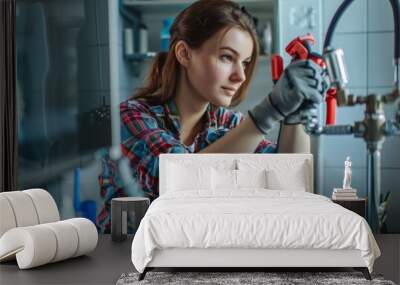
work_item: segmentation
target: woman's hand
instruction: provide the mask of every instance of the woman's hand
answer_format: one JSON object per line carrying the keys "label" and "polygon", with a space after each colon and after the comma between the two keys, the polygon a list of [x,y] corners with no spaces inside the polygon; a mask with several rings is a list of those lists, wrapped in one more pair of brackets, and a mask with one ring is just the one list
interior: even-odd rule
{"label": "woman's hand", "polygon": [[302,117],[308,117],[307,111],[314,112],[310,106],[316,106],[324,100],[326,92],[329,86],[326,71],[311,60],[300,60],[290,64],[286,69],[270,94],[259,104],[249,111],[250,116],[259,130],[265,134],[271,129],[274,123],[292,115],[293,119],[299,119],[300,122]]}

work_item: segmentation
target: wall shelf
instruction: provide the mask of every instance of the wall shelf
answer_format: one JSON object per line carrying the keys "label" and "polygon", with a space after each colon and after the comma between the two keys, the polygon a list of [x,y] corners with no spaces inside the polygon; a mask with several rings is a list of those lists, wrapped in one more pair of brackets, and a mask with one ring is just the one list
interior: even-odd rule
{"label": "wall shelf", "polygon": [[[150,52],[144,54],[136,53],[129,55],[124,54],[124,59],[132,63],[132,69],[134,72],[135,76],[138,76],[142,67],[141,63],[146,61],[155,57],[160,47],[160,31],[162,28],[162,19],[175,16],[182,10],[191,4],[195,2],[195,0],[118,0],[119,2],[121,15],[126,20],[127,26],[133,27],[134,51],[138,51],[139,35],[138,29],[140,21],[146,24],[148,30],[149,40],[148,44]],[[241,5],[244,5],[248,11],[262,23],[270,21],[274,18],[274,13],[277,0],[237,0],[236,2]]]}
{"label": "wall shelf", "polygon": [[153,59],[157,54],[157,52],[149,52],[145,53],[137,53],[130,55],[125,55],[125,57],[128,61],[129,60],[136,62],[139,62],[144,61],[149,59]]}
{"label": "wall shelf", "polygon": [[[180,10],[195,2],[195,0],[123,0],[124,5],[128,7],[133,8],[143,13],[166,13]],[[271,13],[274,7],[275,0],[240,0],[235,2],[245,6],[249,11],[256,11],[260,13]]]}

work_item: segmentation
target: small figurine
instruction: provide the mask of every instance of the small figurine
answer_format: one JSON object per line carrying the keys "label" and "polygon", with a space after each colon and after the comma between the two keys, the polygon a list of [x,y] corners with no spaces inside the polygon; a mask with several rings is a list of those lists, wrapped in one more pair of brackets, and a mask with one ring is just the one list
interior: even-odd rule
{"label": "small figurine", "polygon": [[343,185],[343,189],[352,189],[351,184],[352,175],[352,171],[351,167],[352,163],[349,156],[346,158],[345,165],[344,174]]}

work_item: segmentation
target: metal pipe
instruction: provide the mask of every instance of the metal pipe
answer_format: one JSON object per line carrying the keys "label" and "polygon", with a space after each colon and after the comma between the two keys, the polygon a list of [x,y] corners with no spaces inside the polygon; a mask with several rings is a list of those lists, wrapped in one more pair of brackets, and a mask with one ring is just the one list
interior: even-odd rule
{"label": "metal pipe", "polygon": [[353,134],[354,132],[354,127],[350,125],[333,125],[321,127],[317,125],[312,126],[306,125],[305,126],[305,132],[310,135],[344,135]]}
{"label": "metal pipe", "polygon": [[391,4],[393,13],[394,31],[394,58],[393,62],[394,66],[394,89],[398,91],[400,90],[400,0],[389,0]]}
{"label": "metal pipe", "polygon": [[381,157],[380,146],[372,144],[368,145],[367,164],[367,193],[368,197],[367,201],[368,205],[367,210],[367,218],[372,231],[376,233],[379,232],[379,222],[378,209],[380,200],[381,190]]}
{"label": "metal pipe", "polygon": [[398,62],[400,59],[400,0],[389,0],[390,2],[393,14],[394,32],[394,59]]}
{"label": "metal pipe", "polygon": [[118,12],[118,8],[115,4],[114,0],[108,0],[109,22],[109,55],[110,77],[110,101],[111,115],[112,137],[112,145],[110,150],[110,154],[111,158],[116,160],[120,159],[122,155],[120,147],[120,142],[121,138],[120,133],[120,124],[119,105],[120,101],[119,86],[120,80],[118,64],[119,51],[118,40],[118,34],[114,32],[118,29],[118,20],[119,16]]}
{"label": "metal pipe", "polygon": [[395,58],[397,59],[394,59],[394,89],[398,91],[400,90],[400,60],[399,58]]}

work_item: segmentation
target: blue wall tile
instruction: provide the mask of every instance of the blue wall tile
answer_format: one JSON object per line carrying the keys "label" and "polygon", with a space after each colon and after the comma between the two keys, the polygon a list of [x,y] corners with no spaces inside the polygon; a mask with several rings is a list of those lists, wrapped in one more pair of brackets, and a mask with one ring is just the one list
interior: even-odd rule
{"label": "blue wall tile", "polygon": [[[400,170],[400,137],[396,136],[398,137],[387,137],[383,145],[382,154],[381,153],[382,161],[382,167],[397,168]],[[400,177],[398,177],[399,181],[399,187],[400,185]]]}
{"label": "blue wall tile", "polygon": [[[348,32],[366,32],[367,28],[367,2],[368,1],[364,0],[353,1],[353,2],[342,16],[336,27],[335,32],[339,33]],[[328,26],[334,14],[339,6],[344,0],[329,0],[327,1],[323,1],[323,10],[324,14],[323,18],[324,22],[324,33],[328,28]]]}
{"label": "blue wall tile", "polygon": [[353,165],[359,167],[366,167],[366,145],[363,139],[348,135],[347,136],[343,135],[344,136],[324,136],[324,165],[327,167],[342,167],[343,163],[347,156],[350,156],[353,162]]}
{"label": "blue wall tile", "polygon": [[393,62],[394,43],[393,32],[384,32],[380,33],[368,33],[368,81],[369,87],[381,87],[392,86],[394,77]]}
{"label": "blue wall tile", "polygon": [[[383,87],[374,87],[370,86],[367,88],[368,92],[368,94],[373,94],[382,95],[390,93],[393,89],[393,85],[391,83],[390,85]],[[390,105],[386,105],[384,106],[388,106]],[[392,103],[391,105],[393,105]]]}
{"label": "blue wall tile", "polygon": [[368,31],[394,31],[393,24],[393,15],[391,10],[389,1],[385,0],[368,0]]}
{"label": "blue wall tile", "polygon": [[356,88],[364,88],[367,84],[366,79],[367,81],[367,34],[363,33],[358,34],[335,34],[332,40],[332,46],[335,48],[342,48],[344,52],[344,57],[348,72],[349,76],[349,86]]}

